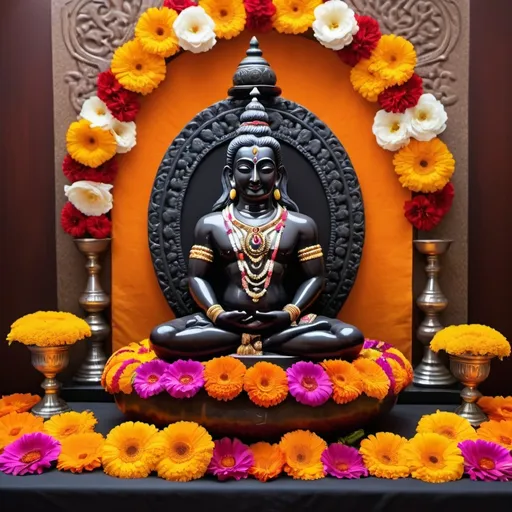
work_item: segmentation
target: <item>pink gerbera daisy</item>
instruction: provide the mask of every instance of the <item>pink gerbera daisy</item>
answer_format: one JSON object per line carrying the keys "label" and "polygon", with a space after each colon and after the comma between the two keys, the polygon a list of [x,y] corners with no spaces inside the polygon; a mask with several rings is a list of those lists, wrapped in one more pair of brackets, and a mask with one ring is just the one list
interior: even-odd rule
{"label": "pink gerbera daisy", "polygon": [[163,377],[169,366],[169,364],[161,360],[156,359],[142,364],[135,370],[135,377],[133,383],[133,387],[137,393],[141,398],[146,399],[162,392],[165,388],[165,382]]}
{"label": "pink gerbera daisy", "polygon": [[288,368],[286,372],[287,374],[290,394],[300,403],[311,406],[319,406],[325,403],[329,399],[332,394],[332,384],[327,374],[320,365],[310,362],[301,361]]}
{"label": "pink gerbera daisy", "polygon": [[200,362],[191,360],[178,360],[168,366],[164,379],[164,384],[165,388],[170,395],[175,398],[189,398],[195,395],[201,389],[204,384],[203,372],[204,368]]}
{"label": "pink gerbera daisy", "polygon": [[215,441],[215,446],[212,458],[207,472],[214,475],[221,481],[231,478],[238,480],[247,478],[249,470],[254,463],[254,457],[249,447],[236,438],[232,440],[226,437],[222,439]]}
{"label": "pink gerbera daisy", "polygon": [[321,459],[326,473],[337,478],[355,479],[368,475],[368,471],[365,467],[362,458],[357,449],[338,443],[333,443],[323,452]]}
{"label": "pink gerbera daisy", "polygon": [[469,475],[471,480],[497,481],[508,481],[512,480],[512,457],[509,450],[495,443],[479,439],[475,440],[467,440],[463,441],[458,444],[464,458],[465,472]]}

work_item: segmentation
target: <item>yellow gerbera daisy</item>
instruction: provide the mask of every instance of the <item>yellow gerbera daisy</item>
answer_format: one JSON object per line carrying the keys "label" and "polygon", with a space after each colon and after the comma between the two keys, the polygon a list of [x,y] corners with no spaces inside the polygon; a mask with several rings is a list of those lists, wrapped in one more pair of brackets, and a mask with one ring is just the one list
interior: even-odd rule
{"label": "yellow gerbera daisy", "polygon": [[387,82],[375,74],[370,71],[369,67],[370,63],[370,59],[362,59],[351,69],[350,78],[354,90],[360,94],[367,100],[371,102],[377,102],[379,95],[387,88]]}
{"label": "yellow gerbera daisy", "polygon": [[301,430],[297,430],[284,435],[280,441],[279,446],[285,457],[285,462],[284,471],[295,479],[310,480],[314,480],[322,478],[326,475],[321,458],[322,453],[327,447],[327,443],[317,435],[308,431]]}
{"label": "yellow gerbera daisy", "polygon": [[166,73],[166,64],[164,58],[154,54],[149,53],[143,49],[141,42],[137,39],[127,42],[117,49],[112,57],[111,70],[121,84],[127,89],[131,91],[146,95],[150,93],[164,80]]}
{"label": "yellow gerbera daisy", "polygon": [[44,431],[58,440],[62,440],[71,435],[82,433],[93,432],[96,424],[97,424],[97,420],[93,413],[89,411],[78,412],[72,411],[53,416],[44,423]]}
{"label": "yellow gerbera daisy", "polygon": [[431,193],[440,190],[450,181],[455,169],[455,160],[445,144],[439,138],[435,138],[429,141],[423,141],[411,140],[409,144],[396,153],[393,160],[395,171],[399,176],[399,180],[403,187],[415,192]]}
{"label": "yellow gerbera daisy", "polygon": [[354,367],[360,374],[362,379],[363,391],[367,396],[381,400],[387,396],[390,386],[390,381],[384,370],[380,366],[377,362],[370,359],[362,358],[358,358],[352,363]]}
{"label": "yellow gerbera daisy", "polygon": [[436,433],[422,433],[415,436],[407,443],[406,450],[408,463],[411,469],[411,477],[431,483],[439,483],[457,480],[462,477],[464,470],[464,459],[456,442]]}
{"label": "yellow gerbera daisy", "polygon": [[61,452],[57,461],[57,467],[59,470],[70,471],[74,473],[81,473],[84,471],[91,471],[101,466],[101,452],[104,442],[104,438],[100,433],[92,432],[87,432],[73,435],[66,438],[61,441]]}
{"label": "yellow gerbera daisy", "polygon": [[244,30],[246,19],[246,11],[242,0],[200,0],[199,4],[213,20],[215,24],[214,31],[218,38],[230,39],[237,36]]}
{"label": "yellow gerbera daisy", "polygon": [[167,480],[185,482],[201,478],[206,472],[213,455],[214,445],[212,438],[205,428],[194,422],[181,421],[170,425],[158,434],[158,439],[163,448],[163,456],[156,466],[156,470],[159,476]]}
{"label": "yellow gerbera daisy", "polygon": [[416,53],[413,44],[405,38],[392,34],[381,36],[377,45],[370,58],[369,71],[377,76],[386,82],[387,86],[400,85],[409,80],[413,74],[417,61]]}
{"label": "yellow gerbera daisy", "polygon": [[278,32],[288,34],[299,34],[307,31],[312,25],[315,18],[314,13],[315,8],[322,4],[322,0],[273,0],[276,10],[273,19],[273,26]]}
{"label": "yellow gerbera daisy", "polygon": [[416,429],[416,433],[435,433],[443,436],[451,440],[459,442],[470,439],[472,440],[477,438],[476,432],[467,419],[463,418],[455,413],[442,411],[437,410],[436,413],[425,415],[420,419]]}
{"label": "yellow gerbera daisy", "polygon": [[98,127],[91,127],[90,122],[82,118],[81,120],[71,123],[66,135],[67,150],[71,157],[76,161],[86,166],[96,168],[110,159],[116,154],[117,143],[114,136],[111,132]]}
{"label": "yellow gerbera daisy", "polygon": [[374,435],[370,435],[361,441],[360,447],[360,451],[365,465],[371,475],[381,478],[395,479],[407,477],[410,472],[407,464],[406,455],[404,451],[407,441],[404,437],[388,432],[379,432]]}
{"label": "yellow gerbera daisy", "polygon": [[140,422],[134,422],[128,421],[112,429],[107,436],[101,452],[101,456],[104,472],[109,475],[120,478],[145,478],[154,470],[163,453],[163,446],[157,435],[158,430],[155,426]]}
{"label": "yellow gerbera daisy", "polygon": [[4,447],[20,438],[22,436],[28,433],[39,432],[43,431],[44,422],[43,418],[34,416],[34,415],[28,412],[16,413],[18,412],[12,412],[0,418],[0,453]]}
{"label": "yellow gerbera daisy", "polygon": [[480,439],[496,443],[506,448],[510,451],[512,451],[512,421],[499,421],[491,420],[480,424],[480,425],[477,431],[477,435]]}
{"label": "yellow gerbera daisy", "polygon": [[177,53],[179,49],[178,39],[173,30],[173,24],[179,14],[175,11],[166,7],[157,8],[153,6],[143,13],[136,24],[135,31],[135,36],[140,42],[143,48],[146,52],[166,58],[171,56]]}

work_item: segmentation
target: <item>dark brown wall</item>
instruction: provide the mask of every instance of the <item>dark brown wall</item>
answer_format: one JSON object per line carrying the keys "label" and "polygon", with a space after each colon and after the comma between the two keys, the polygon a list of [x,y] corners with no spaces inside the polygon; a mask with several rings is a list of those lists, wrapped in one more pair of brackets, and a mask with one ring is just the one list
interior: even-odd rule
{"label": "dark brown wall", "polygon": [[0,5],[0,123],[0,238],[0,395],[16,392],[38,391],[42,376],[31,366],[29,352],[25,347],[14,344],[9,347],[5,341],[11,323],[20,316],[41,309],[53,309],[57,308],[55,254],[53,119],[50,0],[1,0]]}

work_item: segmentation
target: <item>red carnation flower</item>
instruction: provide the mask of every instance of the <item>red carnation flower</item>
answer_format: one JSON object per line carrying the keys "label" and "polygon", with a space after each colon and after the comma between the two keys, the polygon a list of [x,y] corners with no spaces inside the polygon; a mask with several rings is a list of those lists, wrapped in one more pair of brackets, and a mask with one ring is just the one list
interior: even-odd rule
{"label": "red carnation flower", "polygon": [[163,4],[163,6],[174,10],[179,13],[183,10],[191,6],[194,6],[198,4],[190,0],[165,0]]}
{"label": "red carnation flower", "polygon": [[276,8],[272,1],[273,0],[244,0],[244,4],[247,16],[246,23],[246,28],[251,31],[260,32],[267,32],[272,30],[272,18],[276,12]]}
{"label": "red carnation flower", "polygon": [[86,226],[87,230],[92,237],[97,239],[101,239],[109,237],[111,230],[111,222],[105,214],[98,216],[93,216],[87,217],[86,222]]}
{"label": "red carnation flower", "polygon": [[137,93],[122,88],[104,101],[115,118],[122,122],[129,122],[134,121],[139,110],[140,106]]}
{"label": "red carnation flower", "polygon": [[69,202],[67,202],[64,206],[61,212],[61,226],[65,232],[73,237],[78,238],[83,237],[87,231],[87,217]]}
{"label": "red carnation flower", "polygon": [[364,16],[355,14],[359,29],[356,35],[354,35],[352,43],[346,47],[336,52],[341,60],[350,66],[355,66],[360,60],[369,58],[376,47],[382,35],[379,26],[378,21],[369,16]]}
{"label": "red carnation flower", "polygon": [[62,165],[63,173],[70,182],[73,183],[77,181],[92,181],[110,184],[114,182],[116,176],[118,171],[118,165],[115,157],[96,168],[92,168],[84,165],[76,161],[68,154],[65,157]]}
{"label": "red carnation flower", "polygon": [[385,90],[379,95],[378,100],[381,107],[388,112],[399,113],[403,113],[407,109],[416,106],[423,92],[423,81],[421,77],[414,73],[408,81],[401,85],[393,86]]}
{"label": "red carnation flower", "polygon": [[454,197],[454,186],[450,181],[443,189],[434,193],[429,194],[428,197],[431,202],[434,206],[443,216],[447,214],[450,210],[452,206]]}
{"label": "red carnation flower", "polygon": [[442,221],[443,216],[440,210],[433,205],[427,196],[420,194],[415,196],[412,200],[404,202],[404,214],[408,221],[416,228],[423,231],[429,231],[438,225]]}
{"label": "red carnation flower", "polygon": [[97,78],[97,95],[103,102],[107,103],[108,100],[122,89],[121,85],[114,75],[110,69],[99,74]]}

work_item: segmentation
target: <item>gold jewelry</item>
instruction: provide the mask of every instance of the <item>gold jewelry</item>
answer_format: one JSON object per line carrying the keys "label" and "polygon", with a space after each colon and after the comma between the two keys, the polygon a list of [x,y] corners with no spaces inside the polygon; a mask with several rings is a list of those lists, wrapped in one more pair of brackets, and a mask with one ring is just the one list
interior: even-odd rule
{"label": "gold jewelry", "polygon": [[210,263],[213,262],[213,251],[209,248],[205,246],[197,245],[193,245],[189,254],[189,258],[198,259],[206,261]]}
{"label": "gold jewelry", "polygon": [[322,247],[318,244],[311,246],[302,249],[298,251],[298,257],[300,262],[308,261],[314,259],[323,257]]}
{"label": "gold jewelry", "polygon": [[299,258],[300,263],[301,262],[306,262],[315,259],[322,258],[323,256],[322,252],[315,254]]}
{"label": "gold jewelry", "polygon": [[320,244],[317,244],[315,245],[310,246],[300,249],[298,252],[299,255],[316,250],[320,250],[322,249]]}
{"label": "gold jewelry", "polygon": [[232,201],[234,201],[236,197],[237,194],[236,189],[232,188],[230,191],[229,196]]}
{"label": "gold jewelry", "polygon": [[215,323],[218,317],[225,310],[218,304],[214,304],[207,309],[206,316],[213,322],[211,323]]}
{"label": "gold jewelry", "polygon": [[287,304],[287,305],[283,307],[283,311],[285,311],[289,313],[292,323],[296,321],[300,316],[301,312],[300,308],[293,304]]}
{"label": "gold jewelry", "polygon": [[279,201],[281,199],[281,195],[280,190],[276,188],[274,191],[274,197],[276,201]]}

